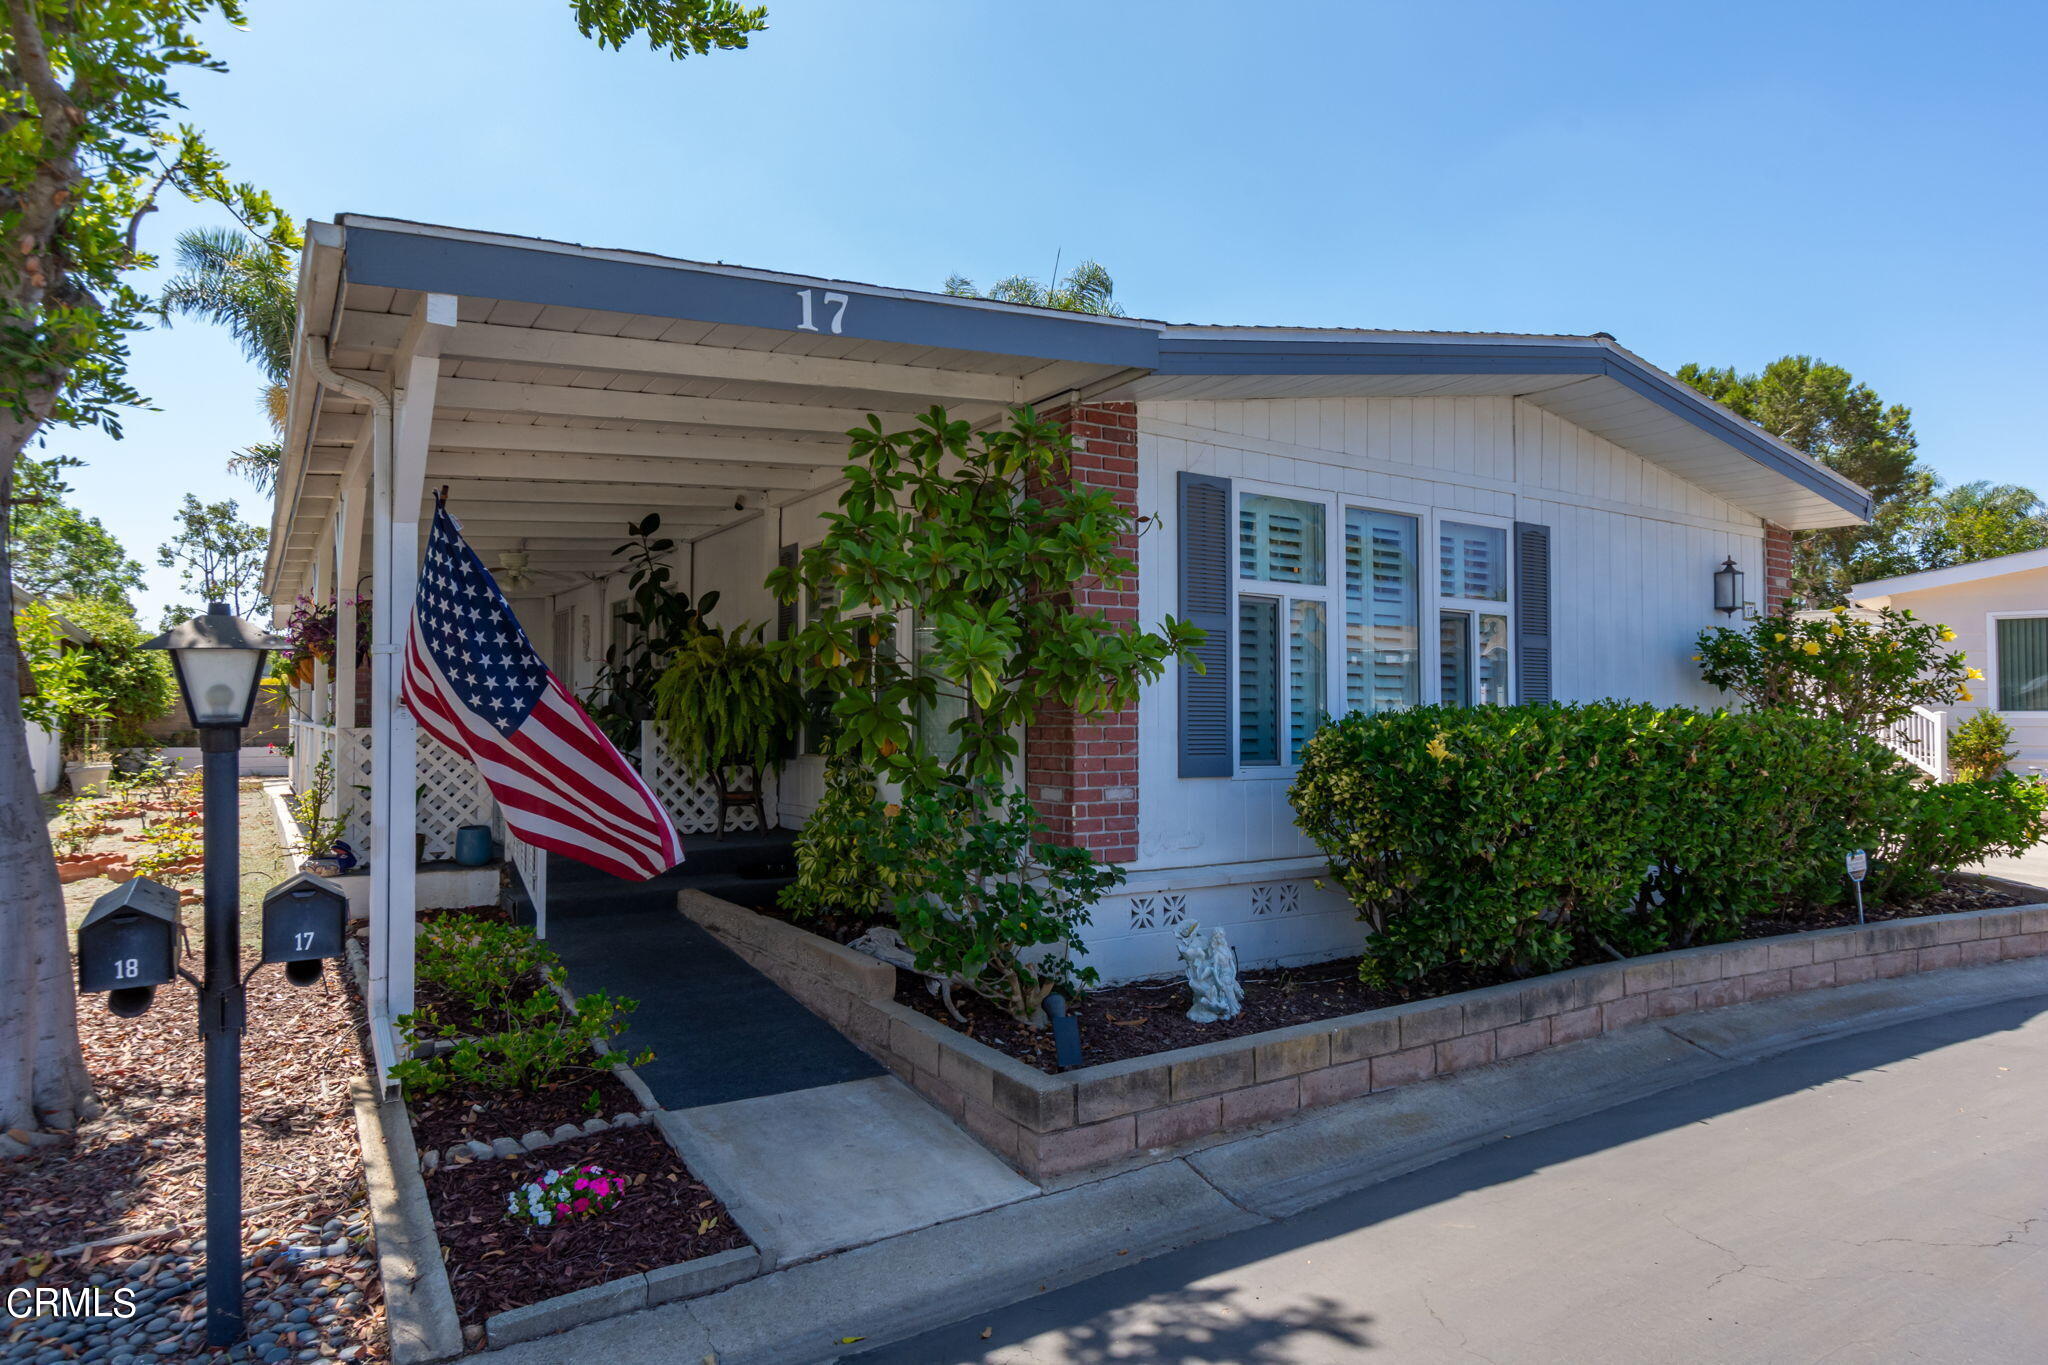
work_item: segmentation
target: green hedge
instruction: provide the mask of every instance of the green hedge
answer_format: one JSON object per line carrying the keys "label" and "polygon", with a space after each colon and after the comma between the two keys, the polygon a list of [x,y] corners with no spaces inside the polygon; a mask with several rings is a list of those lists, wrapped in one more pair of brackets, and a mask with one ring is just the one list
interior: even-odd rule
{"label": "green hedge", "polygon": [[1321,728],[1310,742],[1290,794],[1301,826],[1329,856],[1334,875],[1373,930],[1364,971],[1384,979],[1411,979],[1451,962],[1545,971],[1611,953],[1631,955],[1736,937],[1746,919],[1788,907],[1832,903],[1848,893],[1841,865],[1848,850],[1865,846],[1875,863],[1865,893],[1878,900],[1932,890],[1937,872],[2034,843],[2048,791],[2016,779],[1958,787],[1926,787],[1896,755],[1831,719],[1777,711],[1738,714],[1602,702],[1575,706],[1425,707],[1379,716],[1354,715]]}

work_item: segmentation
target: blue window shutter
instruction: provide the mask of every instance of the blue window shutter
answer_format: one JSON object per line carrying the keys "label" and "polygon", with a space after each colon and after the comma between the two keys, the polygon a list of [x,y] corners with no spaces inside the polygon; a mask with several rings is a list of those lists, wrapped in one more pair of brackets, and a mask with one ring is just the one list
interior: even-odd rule
{"label": "blue window shutter", "polygon": [[1229,777],[1233,771],[1230,725],[1232,565],[1231,481],[1221,477],[1182,472],[1178,477],[1180,615],[1207,633],[1203,642],[1192,651],[1206,669],[1200,673],[1184,663],[1179,669],[1179,776],[1184,777]]}
{"label": "blue window shutter", "polygon": [[1528,704],[1552,701],[1552,631],[1550,527],[1517,521],[1514,528],[1515,549],[1516,701]]}

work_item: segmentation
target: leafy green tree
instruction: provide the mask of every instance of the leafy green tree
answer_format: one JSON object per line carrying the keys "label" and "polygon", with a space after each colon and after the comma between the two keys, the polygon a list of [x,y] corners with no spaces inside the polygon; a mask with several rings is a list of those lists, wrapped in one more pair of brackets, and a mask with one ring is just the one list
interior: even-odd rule
{"label": "leafy green tree", "polygon": [[268,535],[263,527],[240,521],[238,505],[233,499],[203,505],[195,495],[186,494],[177,514],[178,533],[158,549],[159,566],[179,568],[182,586],[197,593],[204,602],[226,601],[237,615],[267,612],[269,604],[261,586]]}
{"label": "leafy green tree", "polygon": [[[128,377],[128,335],[162,311],[134,282],[156,262],[140,243],[142,225],[165,191],[217,204],[257,241],[288,251],[300,246],[291,223],[267,194],[229,179],[225,165],[196,129],[174,123],[183,105],[173,81],[192,72],[225,70],[198,40],[197,27],[215,16],[238,26],[245,20],[241,0],[8,0],[0,9],[0,503],[10,503],[19,459],[51,427],[98,427],[118,436],[121,411],[144,401]],[[27,756],[19,703],[13,607],[5,537],[0,537],[0,869],[0,1067],[0,1129],[72,1125],[91,1097],[78,1041],[61,891]],[[617,48],[637,36],[675,58],[743,45],[766,17],[725,0],[571,0],[578,29],[605,47]]]}
{"label": "leafy green tree", "polygon": [[[1067,484],[1072,449],[1066,433],[1028,408],[1015,409],[1008,426],[979,432],[935,406],[908,432],[884,433],[878,418],[853,431],[845,490],[821,540],[805,550],[796,569],[775,569],[767,584],[785,604],[807,595],[812,620],[790,640],[778,643],[806,687],[831,693],[840,749],[908,787],[931,789],[943,782],[1004,783],[1017,755],[1016,731],[1050,706],[1085,715],[1122,710],[1203,636],[1199,629],[1168,616],[1157,632],[1072,608],[1076,583],[1121,584],[1136,571],[1122,544],[1144,528],[1109,489]],[[915,620],[921,645],[908,659],[891,648],[898,620]],[[954,713],[940,734],[923,718]]]}
{"label": "leafy green tree", "polygon": [[44,597],[105,602],[128,610],[128,592],[143,587],[142,568],[97,518],[86,516],[66,500],[71,489],[62,481],[61,471],[83,463],[71,457],[55,456],[42,459],[24,458],[17,468],[13,503],[10,510],[8,555],[16,585]]}
{"label": "leafy green tree", "polygon": [[[1803,355],[1786,355],[1754,374],[1685,364],[1676,377],[1872,492],[1881,518],[1891,503],[1926,496],[1932,476],[1917,465],[1917,444],[1908,407],[1885,404],[1875,392],[1844,369]],[[1811,606],[1844,602],[1856,559],[1884,541],[1884,532],[1872,527],[1848,527],[1795,532],[1792,591]]]}
{"label": "leafy green tree", "polygon": [[1063,277],[1059,277],[1055,266],[1055,277],[1050,286],[1025,275],[1007,275],[982,295],[970,278],[957,274],[949,275],[942,288],[946,294],[963,297],[984,297],[998,301],[1101,315],[1122,316],[1124,310],[1114,299],[1114,282],[1108,271],[1095,260],[1081,261]]}
{"label": "leafy green tree", "polygon": [[[274,432],[283,432],[296,319],[296,257],[288,245],[274,237],[265,239],[234,229],[208,227],[188,230],[177,237],[174,255],[180,271],[164,288],[160,302],[167,315],[195,316],[227,327],[265,377],[261,403]],[[273,487],[282,452],[282,444],[273,440],[254,443],[230,457],[229,468],[267,492]]]}
{"label": "leafy green tree", "polygon": [[[821,540],[767,580],[782,603],[809,602],[811,621],[776,649],[806,690],[829,696],[835,757],[834,790],[799,842],[800,887],[791,903],[814,911],[833,899],[862,899],[865,887],[841,897],[850,872],[884,887],[920,970],[965,981],[1004,1009],[1035,1024],[1047,992],[1084,985],[1095,975],[1070,965],[1090,906],[1122,873],[1096,864],[1087,849],[1056,846],[1024,795],[1008,790],[1022,728],[1055,707],[1083,716],[1121,710],[1203,638],[1201,630],[1167,616],[1156,631],[1075,608],[1076,586],[1121,584],[1136,571],[1124,545],[1144,527],[1111,490],[1068,484],[1072,448],[1067,434],[1026,407],[1014,410],[1007,426],[978,432],[935,406],[910,432],[884,433],[878,418],[852,432],[845,490]],[[876,772],[902,785],[901,802],[885,806],[872,791]],[[908,656],[896,649],[899,622],[915,626]]]}
{"label": "leafy green tree", "polygon": [[1852,580],[1859,581],[1952,566],[2048,546],[2048,508],[2031,488],[1980,481],[1944,488],[1931,477],[1924,491],[1899,499],[1880,510],[1872,543],[1861,550],[1850,564]]}

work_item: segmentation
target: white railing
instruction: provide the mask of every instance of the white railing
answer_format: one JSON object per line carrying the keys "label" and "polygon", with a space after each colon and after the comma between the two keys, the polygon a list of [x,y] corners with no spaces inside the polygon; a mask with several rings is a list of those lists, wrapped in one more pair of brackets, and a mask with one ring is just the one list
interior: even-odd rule
{"label": "white railing", "polygon": [[521,840],[507,824],[503,832],[506,857],[518,874],[534,911],[536,936],[545,938],[547,930],[547,855],[545,850]]}
{"label": "white railing", "polygon": [[288,768],[288,779],[294,794],[302,792],[310,783],[322,757],[332,755],[335,745],[334,728],[299,716],[293,716],[288,724],[292,748]]}
{"label": "white railing", "polygon": [[1909,714],[1886,729],[1878,737],[1889,747],[1939,782],[1947,781],[1947,745],[1948,731],[1946,714],[1915,706]]}

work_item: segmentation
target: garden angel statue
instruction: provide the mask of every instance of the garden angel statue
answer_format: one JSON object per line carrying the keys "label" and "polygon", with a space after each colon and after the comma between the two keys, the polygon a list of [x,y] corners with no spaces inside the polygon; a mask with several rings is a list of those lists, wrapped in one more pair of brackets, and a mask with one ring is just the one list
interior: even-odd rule
{"label": "garden angel statue", "polygon": [[1242,1010],[1243,994],[1238,978],[1236,958],[1221,928],[1213,930],[1206,942],[1201,941],[1199,924],[1191,921],[1177,930],[1177,949],[1184,966],[1193,1003],[1187,1017],[1193,1022],[1206,1023],[1235,1017]]}

